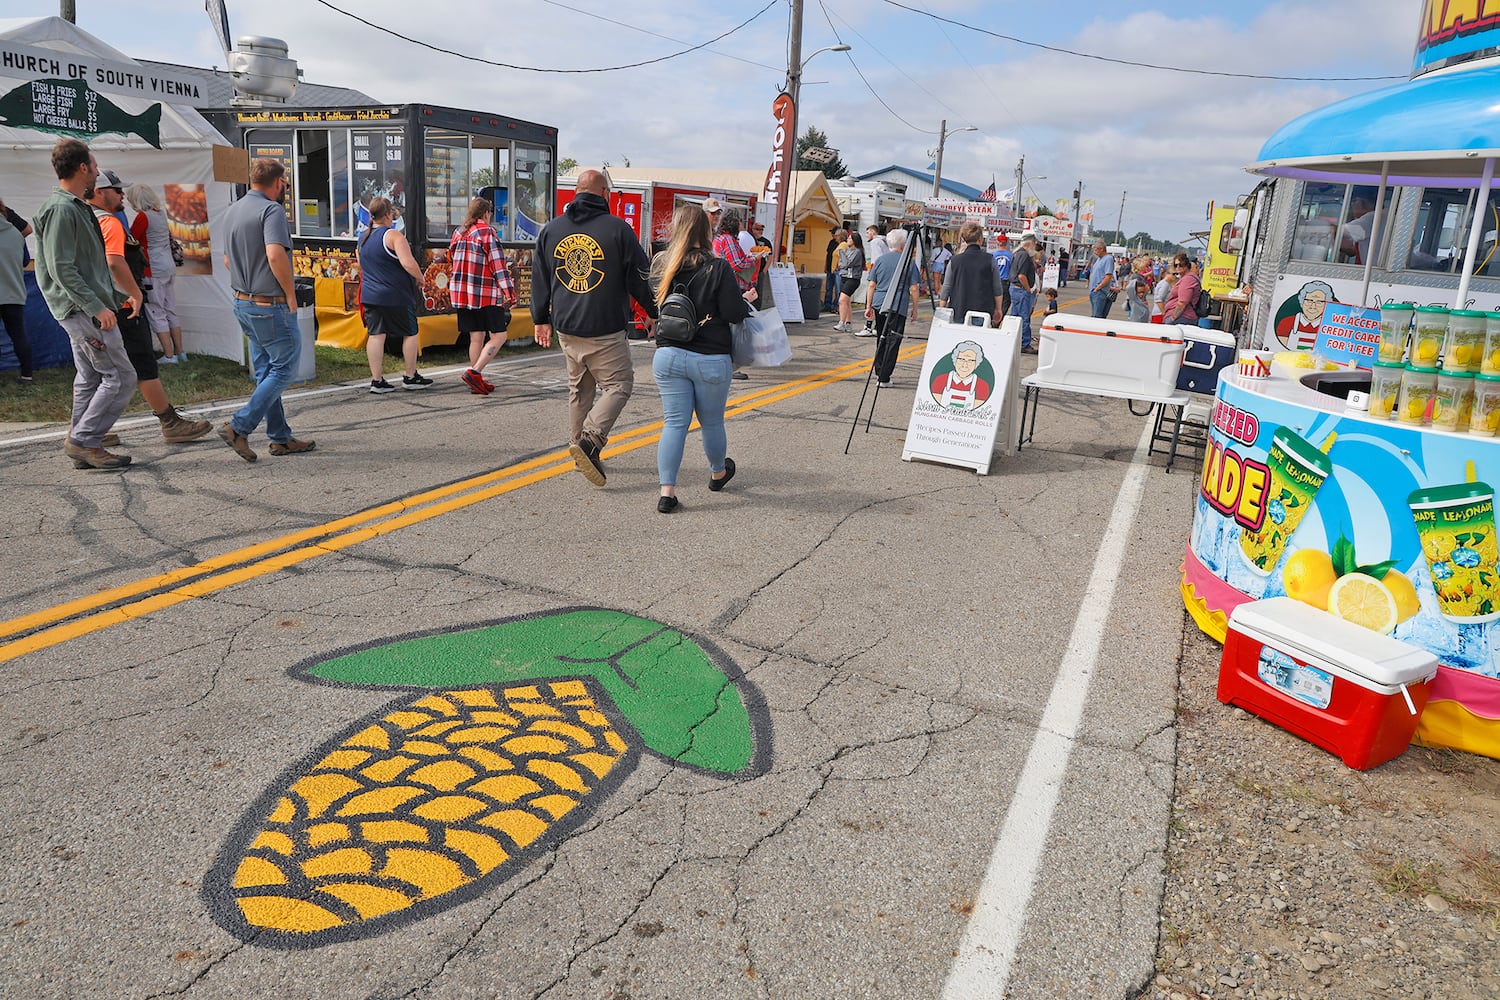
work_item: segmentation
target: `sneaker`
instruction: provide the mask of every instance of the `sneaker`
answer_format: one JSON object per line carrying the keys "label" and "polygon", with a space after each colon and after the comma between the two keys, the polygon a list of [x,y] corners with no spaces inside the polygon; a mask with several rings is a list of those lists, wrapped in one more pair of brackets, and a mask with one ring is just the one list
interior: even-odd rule
{"label": "sneaker", "polygon": [[741,371],[734,371],[731,377],[735,380],[748,380],[749,378],[748,373]]}
{"label": "sneaker", "polygon": [[404,376],[402,382],[403,388],[407,390],[419,390],[424,389],[433,384],[433,380],[427,378],[419,372],[412,376]]}
{"label": "sneaker", "polygon": [[89,448],[79,445],[70,438],[65,440],[64,452],[73,462],[75,469],[123,469],[131,464],[131,456],[112,454],[101,447]]}
{"label": "sneaker", "polygon": [[472,368],[468,368],[461,375],[461,380],[469,386],[472,394],[487,395],[493,391],[494,386],[486,381],[481,374]]}
{"label": "sneaker", "polygon": [[876,330],[872,327],[867,326],[858,331],[855,331],[853,335],[857,337],[868,338],[876,336]]}
{"label": "sneaker", "polygon": [[887,379],[886,381],[880,381],[876,384],[878,388],[893,388],[893,383]]}
{"label": "sneaker", "polygon": [[28,377],[22,376],[17,378],[17,384],[22,389],[26,389],[34,387],[36,383],[34,377]]}
{"label": "sneaker", "polygon": [[179,360],[174,356],[169,356],[163,355],[156,360],[159,365],[166,364],[177,364]]}
{"label": "sneaker", "polygon": [[282,456],[312,452],[315,448],[315,442],[293,439],[287,442],[272,442],[269,448],[270,454],[274,456]]}
{"label": "sneaker", "polygon": [[218,429],[219,437],[247,462],[256,462],[258,457],[249,445],[247,437],[238,433],[233,427],[230,421]]}
{"label": "sneaker", "polygon": [[676,496],[660,496],[658,500],[658,512],[668,514],[677,510],[680,506],[680,502]]}
{"label": "sneaker", "polygon": [[602,487],[606,485],[606,476],[599,458],[599,448],[586,438],[569,446],[569,451],[574,460],[578,471],[595,486]]}
{"label": "sneaker", "polygon": [[393,393],[396,387],[383,378],[371,381],[369,392],[372,394],[382,394]]}

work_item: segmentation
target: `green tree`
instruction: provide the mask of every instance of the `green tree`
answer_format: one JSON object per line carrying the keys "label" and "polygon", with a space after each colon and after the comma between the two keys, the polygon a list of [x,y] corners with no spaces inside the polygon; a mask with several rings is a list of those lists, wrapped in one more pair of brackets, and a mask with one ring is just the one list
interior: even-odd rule
{"label": "green tree", "polygon": [[570,157],[559,159],[557,166],[559,176],[568,174],[577,169],[579,165],[577,159]]}
{"label": "green tree", "polygon": [[828,163],[819,163],[804,159],[804,153],[811,148],[831,148],[826,133],[815,127],[809,126],[798,138],[796,144],[796,160],[793,169],[821,171],[831,181],[840,180],[849,173],[849,169],[839,157]]}

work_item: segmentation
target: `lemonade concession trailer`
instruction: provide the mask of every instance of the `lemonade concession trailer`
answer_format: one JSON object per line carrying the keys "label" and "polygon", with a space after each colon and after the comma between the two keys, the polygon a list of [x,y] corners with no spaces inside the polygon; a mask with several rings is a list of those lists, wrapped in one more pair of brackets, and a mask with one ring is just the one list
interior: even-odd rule
{"label": "lemonade concession trailer", "polygon": [[[1289,123],[1267,141],[1251,171],[1270,176],[1294,209],[1272,217],[1264,236],[1274,269],[1256,274],[1253,342],[1278,352],[1270,378],[1251,379],[1228,373],[1220,380],[1183,568],[1185,606],[1203,631],[1223,642],[1232,610],[1247,601],[1288,595],[1432,652],[1440,663],[1416,739],[1500,758],[1500,588],[1493,491],[1500,477],[1500,291],[1500,199],[1493,190],[1500,143],[1500,13],[1469,21],[1437,4],[1424,4],[1411,80],[1331,105]],[[1354,366],[1327,372],[1312,350],[1342,344]],[[1346,398],[1351,392],[1370,392],[1369,410]],[[1339,321],[1351,325],[1342,340],[1328,336]],[[1385,365],[1375,364],[1382,335],[1387,341]]]}
{"label": "lemonade concession trailer", "polygon": [[368,205],[376,196],[389,198],[401,214],[396,226],[403,230],[425,275],[418,303],[419,340],[422,345],[455,343],[459,335],[449,297],[447,249],[452,232],[463,223],[470,198],[480,194],[495,202],[494,225],[506,249],[507,260],[520,297],[508,335],[512,340],[531,336],[530,303],[531,248],[542,225],[553,216],[557,129],[498,115],[420,104],[329,108],[238,108],[204,111],[204,116],[253,158],[273,158],[285,163],[291,183],[286,199],[293,240],[293,269],[297,278],[314,280],[320,344],[362,348],[367,334],[358,314],[357,238],[368,227]]}

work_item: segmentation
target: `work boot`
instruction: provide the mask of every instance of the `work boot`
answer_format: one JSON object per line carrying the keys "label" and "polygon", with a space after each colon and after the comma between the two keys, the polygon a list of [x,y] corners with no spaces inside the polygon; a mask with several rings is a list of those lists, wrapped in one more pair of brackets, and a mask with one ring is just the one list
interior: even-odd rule
{"label": "work boot", "polygon": [[203,437],[213,429],[212,422],[205,420],[193,420],[185,418],[170,404],[165,411],[156,414],[161,424],[162,434],[165,442],[170,444],[187,443]]}
{"label": "work boot", "polygon": [[88,448],[78,444],[70,438],[65,440],[64,452],[73,462],[76,469],[92,468],[97,469],[121,469],[131,464],[131,456],[113,454],[101,448]]}

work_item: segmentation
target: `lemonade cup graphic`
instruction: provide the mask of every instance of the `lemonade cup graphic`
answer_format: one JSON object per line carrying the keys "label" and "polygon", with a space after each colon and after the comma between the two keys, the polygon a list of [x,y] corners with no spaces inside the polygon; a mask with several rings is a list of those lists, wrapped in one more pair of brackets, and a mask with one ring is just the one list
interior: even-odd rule
{"label": "lemonade cup graphic", "polygon": [[1497,584],[1497,546],[1493,488],[1486,483],[1473,481],[1470,462],[1470,482],[1413,491],[1408,500],[1443,618],[1460,623],[1481,623],[1500,618],[1500,588]]}
{"label": "lemonade cup graphic", "polygon": [[1310,508],[1320,487],[1332,472],[1332,463],[1325,453],[1332,445],[1337,435],[1330,434],[1321,450],[1284,425],[1274,432],[1266,460],[1270,473],[1265,516],[1259,529],[1241,531],[1240,552],[1249,568],[1258,575],[1269,576],[1281,557],[1289,540]]}

